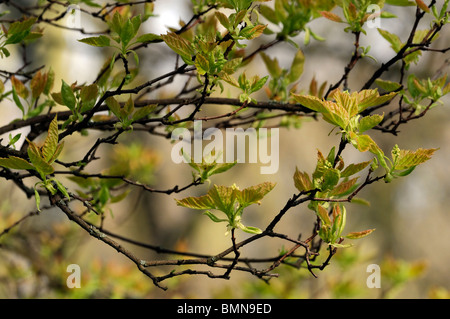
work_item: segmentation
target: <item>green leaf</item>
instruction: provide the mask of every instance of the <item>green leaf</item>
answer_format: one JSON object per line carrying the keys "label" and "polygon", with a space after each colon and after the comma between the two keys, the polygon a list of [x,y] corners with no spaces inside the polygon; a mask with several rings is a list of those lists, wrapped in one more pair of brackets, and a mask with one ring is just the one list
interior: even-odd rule
{"label": "green leaf", "polygon": [[250,93],[256,92],[257,91],[261,89],[267,81],[268,80],[268,76],[262,77],[264,78],[259,79],[259,76],[255,76],[253,79],[252,85],[251,86]]}
{"label": "green leaf", "polygon": [[352,132],[350,132],[350,138],[351,138],[350,142],[361,152],[365,152],[369,150],[372,146],[377,144],[373,141],[373,139],[368,135],[359,135]]}
{"label": "green leaf", "polygon": [[61,182],[55,179],[52,179],[52,180],[56,185],[59,191],[69,200],[70,200],[70,196],[67,190],[61,183]]}
{"label": "green leaf", "polygon": [[362,238],[368,235],[374,231],[376,229],[369,229],[367,230],[358,232],[354,232],[348,233],[345,237],[349,239],[357,239]]}
{"label": "green leaf", "polygon": [[105,102],[114,115],[121,120],[123,119],[124,115],[120,106],[120,105],[114,97],[108,97],[105,101]]}
{"label": "green leaf", "polygon": [[389,32],[389,31],[378,28],[378,30],[382,37],[386,39],[391,45],[392,49],[397,53],[400,51],[403,46],[403,44],[399,37],[396,35]]}
{"label": "green leaf", "polygon": [[291,65],[290,71],[287,76],[287,78],[289,81],[289,83],[292,83],[298,80],[303,73],[305,57],[302,51],[302,50],[299,49],[296,54]]}
{"label": "green leaf", "polygon": [[344,196],[353,192],[357,186],[358,185],[355,185],[358,178],[354,178],[352,179],[347,181],[343,181],[332,190],[329,195],[332,196]]}
{"label": "green leaf", "polygon": [[246,188],[241,191],[237,191],[237,198],[241,206],[242,207],[246,207],[252,204],[259,204],[263,197],[268,193],[275,187],[276,183],[265,182],[260,184]]}
{"label": "green leaf", "polygon": [[388,92],[391,92],[396,91],[402,87],[402,86],[400,83],[386,80],[378,79],[376,79],[375,82],[379,87]]}
{"label": "green leaf", "polygon": [[72,89],[64,80],[62,80],[61,91],[61,97],[64,104],[65,105],[72,111],[75,111],[76,105],[76,99]]}
{"label": "green leaf", "polygon": [[219,218],[209,211],[205,211],[204,214],[205,215],[209,217],[212,221],[217,223],[220,222],[229,221],[226,219],[221,219]]}
{"label": "green leaf", "polygon": [[143,43],[158,42],[162,41],[162,37],[159,35],[151,33],[146,33],[148,34],[144,34],[138,37],[137,36],[136,42]]}
{"label": "green leaf", "polygon": [[165,35],[161,35],[161,36],[163,40],[169,47],[183,58],[184,62],[189,63],[187,64],[192,64],[192,57],[195,53],[193,49],[191,47],[189,42],[180,36],[172,32]]}
{"label": "green leaf", "polygon": [[262,232],[262,230],[256,227],[249,226],[245,226],[241,224],[238,224],[238,227],[245,232],[252,234],[261,234]]}
{"label": "green leaf", "polygon": [[260,5],[260,12],[262,16],[272,23],[277,24],[280,22],[275,12],[271,7],[264,5]]}
{"label": "green leaf", "polygon": [[29,145],[27,151],[30,161],[38,172],[40,173],[41,177],[45,180],[46,175],[48,175],[54,172],[54,170],[52,166],[45,161],[42,157],[38,147],[33,143],[29,141]]}
{"label": "green leaf", "polygon": [[120,39],[124,47],[126,47],[134,36],[136,35],[134,27],[132,22],[129,18],[122,27],[119,33],[119,35]]}
{"label": "green leaf", "polygon": [[349,177],[359,172],[368,166],[371,162],[372,161],[365,161],[367,162],[363,162],[356,164],[351,164],[346,167],[341,173],[341,178],[344,178]]}
{"label": "green leaf", "polygon": [[395,164],[395,169],[398,170],[408,169],[412,167],[423,163],[431,158],[431,157],[438,148],[426,149],[419,148],[415,151],[405,150],[401,150],[397,160]]}
{"label": "green leaf", "polygon": [[210,196],[208,195],[209,194],[198,197],[188,197],[181,200],[179,200],[175,199],[176,202],[178,206],[181,206],[193,209],[205,210],[208,209],[216,209],[216,206]]}
{"label": "green leaf", "polygon": [[35,200],[37,209],[40,213],[41,210],[40,209],[40,196],[38,191],[35,187],[34,189],[35,195]]}
{"label": "green leaf", "polygon": [[364,117],[359,121],[358,126],[359,133],[362,133],[366,131],[371,129],[377,125],[383,120],[384,116],[385,115],[374,114],[369,116]]}
{"label": "green leaf", "polygon": [[133,113],[132,117],[132,121],[136,121],[148,116],[150,114],[154,111],[157,106],[158,105],[148,105],[135,110],[137,111]]}
{"label": "green leaf", "polygon": [[209,177],[216,174],[222,173],[232,168],[238,162],[234,162],[232,163],[220,163],[215,165],[209,170],[207,174],[208,176]]}
{"label": "green leaf", "polygon": [[80,39],[78,41],[92,46],[101,47],[106,47],[110,46],[110,38],[106,36],[102,35],[99,36]]}
{"label": "green leaf", "polygon": [[203,75],[209,72],[210,67],[208,59],[203,56],[202,54],[199,54],[196,56],[195,65],[197,68],[198,73],[201,75]]}
{"label": "green leaf", "polygon": [[229,31],[231,31],[232,27],[232,25],[229,20],[227,16],[223,13],[219,11],[216,11],[215,14],[216,17],[222,26],[223,26]]}
{"label": "green leaf", "polygon": [[89,110],[94,106],[97,99],[98,94],[99,90],[97,84],[96,85],[95,83],[88,86],[83,86],[80,91],[81,107],[80,111],[83,113]]}
{"label": "green leaf", "polygon": [[405,0],[386,0],[386,4],[397,6],[415,6],[415,3],[413,1]]}
{"label": "green leaf", "polygon": [[215,206],[215,208],[225,213],[229,218],[234,212],[234,208],[236,197],[233,187],[230,187],[213,185],[213,186],[208,192],[208,194]]}
{"label": "green leaf", "polygon": [[12,44],[16,44],[20,42],[26,38],[29,34],[31,30],[31,28],[36,21],[38,19],[33,17],[33,18],[24,19],[23,21],[17,21],[11,24],[8,30],[8,37],[4,44],[5,45]]}
{"label": "green leaf", "polygon": [[335,185],[339,182],[340,177],[340,173],[338,169],[330,168],[325,170],[323,177],[323,181],[321,186],[321,190],[324,191],[333,189]]}
{"label": "green leaf", "polygon": [[11,169],[26,169],[24,170],[34,169],[34,166],[29,163],[25,160],[21,158],[13,156],[9,156],[8,158],[0,158],[0,166]]}
{"label": "green leaf", "polygon": [[42,153],[43,157],[46,162],[49,162],[50,160],[53,156],[57,148],[58,144],[58,129],[57,116],[55,116],[51,123],[50,123],[47,136],[42,147]]}
{"label": "green leaf", "polygon": [[23,115],[25,114],[25,110],[18,96],[14,87],[13,87],[12,91],[13,97],[13,99],[17,107],[21,110]]}
{"label": "green leaf", "polygon": [[271,59],[266,53],[262,52],[261,51],[260,55],[271,77],[276,79],[280,77],[282,74],[282,70],[277,59],[278,58],[275,58]]}

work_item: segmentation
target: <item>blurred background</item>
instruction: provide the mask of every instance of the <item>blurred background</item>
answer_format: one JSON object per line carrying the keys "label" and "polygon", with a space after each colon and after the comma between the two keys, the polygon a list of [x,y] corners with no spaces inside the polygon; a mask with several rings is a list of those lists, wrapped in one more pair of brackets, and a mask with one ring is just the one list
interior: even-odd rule
{"label": "blurred background", "polygon": [[[387,152],[397,143],[402,149],[439,148],[431,160],[418,168],[408,177],[386,184],[381,181],[366,188],[358,195],[370,202],[370,206],[346,205],[348,212],[346,230],[350,232],[377,228],[370,236],[355,242],[355,247],[339,250],[329,267],[317,272],[317,279],[306,270],[280,266],[276,271],[281,276],[266,283],[245,273],[233,272],[230,280],[211,279],[200,276],[177,277],[164,282],[169,287],[168,291],[159,290],[127,260],[75,227],[58,210],[49,210],[24,222],[11,234],[1,237],[0,297],[12,298],[55,296],[65,298],[126,297],[149,298],[433,298],[450,296],[450,274],[445,267],[450,258],[450,218],[446,201],[450,189],[447,166],[450,153],[449,100],[447,95],[442,106],[432,109],[425,117],[401,126],[398,137],[373,131],[373,139]],[[210,186],[205,184],[174,195],[154,194],[134,189],[126,201],[111,205],[111,213],[104,221],[105,228],[129,238],[161,247],[215,255],[230,246],[229,238],[224,236],[224,223],[214,224],[200,212],[176,206],[174,199],[205,194]],[[327,122],[304,119],[299,129],[280,129],[280,163],[278,173],[271,175],[260,175],[260,164],[238,164],[228,172],[211,177],[211,183],[219,185],[237,184],[241,189],[266,181],[277,182],[276,188],[263,199],[260,206],[247,208],[243,224],[264,228],[296,191],[292,177],[296,167],[303,171],[313,172],[318,149],[325,153],[339,144],[340,136],[330,132],[332,128]],[[51,66],[56,75],[54,90],[59,88],[62,78],[68,83],[92,83],[111,51],[84,45],[76,40],[87,37],[79,33],[45,25],[44,36],[26,50],[29,70],[42,65]],[[101,159],[88,166],[88,172],[98,172],[120,160],[152,161],[154,165],[140,176],[154,188],[167,189],[177,185],[187,185],[192,181],[191,168],[186,164],[174,164],[170,159],[171,143],[162,137],[137,132],[121,136],[118,141],[133,151],[119,153],[113,146],[105,145],[100,148]],[[310,24],[311,29],[327,41],[314,41],[303,46],[303,34],[295,38],[306,56],[304,72],[297,86],[306,92],[313,77],[321,84],[326,81],[331,85],[340,79],[353,51],[354,38],[329,20],[317,19]],[[361,39],[361,46],[371,45],[370,55],[377,61],[368,58],[361,60],[352,72],[349,81],[350,90],[358,90],[378,66],[392,57],[394,52],[376,29],[369,29]],[[179,20],[187,22],[192,14],[190,1],[166,0],[155,2],[155,16],[145,23],[143,32],[164,33],[170,28],[179,28]],[[163,44],[155,44],[139,51],[141,71],[134,83],[138,84],[173,70],[176,59]],[[34,198],[29,200],[9,182],[1,181],[0,231],[35,208]],[[275,230],[296,237],[301,231],[306,239],[311,233],[315,217],[306,207],[299,206],[290,211]],[[415,7],[386,7],[399,18],[381,20],[381,27],[406,40],[415,15]],[[449,72],[449,67],[444,63],[450,54],[424,52],[418,64],[409,70],[420,78],[433,77],[438,71]],[[93,131],[88,138],[76,135],[67,138],[63,160],[70,161],[81,157],[99,137],[109,134]],[[275,256],[287,243],[271,239],[258,242],[243,249],[242,254],[251,257]],[[287,44],[280,44],[265,51],[269,56],[278,58],[281,66],[288,68],[297,49]],[[80,264],[82,272],[82,288],[69,290],[65,285],[68,264]],[[0,125],[6,125],[21,114],[10,101],[2,100],[0,110]],[[367,266],[371,264],[379,264],[382,273],[380,289],[366,287]],[[11,52],[11,57],[0,60],[0,69],[13,72],[22,66],[21,48],[16,46],[17,52]],[[128,244],[124,244],[143,260],[178,258]],[[169,86],[149,94],[149,98],[172,97],[179,92],[185,81],[182,77]],[[343,154],[346,163],[369,160],[370,156],[347,147]],[[248,74],[268,75],[260,56],[256,57],[248,67]],[[442,49],[450,46],[450,32],[445,28],[433,46]],[[84,30],[102,30],[102,25],[82,14],[81,21]],[[249,46],[249,52],[273,38],[264,35]],[[382,79],[398,80],[396,65]],[[427,28],[431,20],[425,20],[418,28]],[[172,269],[151,270],[162,275]],[[262,92],[254,98],[263,100],[267,98]],[[233,110],[224,106],[218,114]],[[247,236],[240,231],[238,241]],[[28,6],[32,1],[17,1]],[[66,180],[66,186],[77,187]]]}

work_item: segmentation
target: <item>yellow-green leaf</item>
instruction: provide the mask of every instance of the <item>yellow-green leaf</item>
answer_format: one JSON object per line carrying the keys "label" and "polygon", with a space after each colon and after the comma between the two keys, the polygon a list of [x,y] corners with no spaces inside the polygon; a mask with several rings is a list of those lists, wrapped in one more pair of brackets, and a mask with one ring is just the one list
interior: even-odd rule
{"label": "yellow-green leaf", "polygon": [[306,172],[303,172],[299,171],[296,167],[296,170],[294,174],[294,182],[295,186],[300,192],[304,191],[308,191],[312,189],[313,188],[312,183],[309,176]]}
{"label": "yellow-green leaf", "polygon": [[30,169],[34,169],[33,165],[32,165],[25,160],[21,158],[13,156],[9,156],[9,158],[0,158],[0,166],[11,169],[26,169],[26,170]]}
{"label": "yellow-green leaf", "polygon": [[53,156],[58,146],[58,129],[57,116],[55,116],[51,123],[50,123],[47,136],[42,147],[42,153],[43,157],[46,162],[49,162],[50,160]]}
{"label": "yellow-green leaf", "polygon": [[395,170],[400,170],[407,169],[411,167],[416,166],[430,159],[431,157],[437,149],[436,148],[428,149],[424,149],[420,148],[415,151],[405,150],[400,150],[400,154],[395,165]]}
{"label": "yellow-green leaf", "polygon": [[302,50],[299,49],[296,54],[291,65],[290,71],[287,77],[290,83],[292,83],[298,80],[303,73],[305,57],[302,51]]}
{"label": "yellow-green leaf", "polygon": [[345,237],[349,239],[357,239],[362,238],[368,235],[374,231],[376,229],[369,229],[367,230],[358,232],[354,232],[348,233]]}

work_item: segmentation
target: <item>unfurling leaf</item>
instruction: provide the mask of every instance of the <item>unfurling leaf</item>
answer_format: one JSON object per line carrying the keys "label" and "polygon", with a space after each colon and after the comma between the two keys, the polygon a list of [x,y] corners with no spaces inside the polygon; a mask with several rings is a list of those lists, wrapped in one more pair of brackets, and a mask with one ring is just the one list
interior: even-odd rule
{"label": "unfurling leaf", "polygon": [[431,158],[431,157],[437,149],[436,148],[428,149],[424,149],[420,148],[415,151],[405,150],[400,150],[398,158],[395,164],[395,169],[400,170],[407,169],[418,165],[423,163]]}
{"label": "unfurling leaf", "polygon": [[191,47],[189,42],[180,36],[175,33],[169,33],[165,35],[161,35],[161,36],[163,40],[169,47],[183,58],[184,62],[189,63],[187,64],[192,64],[192,56],[193,56],[195,52],[194,51]]}
{"label": "unfurling leaf", "polygon": [[324,225],[332,225],[332,222],[328,214],[328,212],[322,205],[318,205],[317,214],[320,219]]}
{"label": "unfurling leaf", "polygon": [[313,186],[309,176],[306,172],[303,172],[299,171],[296,167],[296,170],[294,174],[294,182],[295,186],[300,192],[304,191],[308,191],[313,189]]}
{"label": "unfurling leaf", "polygon": [[58,129],[57,116],[55,116],[51,123],[50,122],[48,133],[46,138],[42,147],[42,153],[43,157],[46,162],[49,162],[51,158],[52,158],[56,151],[58,146]]}
{"label": "unfurling leaf", "polygon": [[374,231],[376,229],[369,229],[367,230],[358,232],[354,232],[348,233],[345,237],[349,239],[357,239],[362,238],[368,235]]}
{"label": "unfurling leaf", "polygon": [[341,18],[337,15],[331,12],[325,11],[321,11],[320,14],[324,17],[332,21],[337,22],[343,22]]}

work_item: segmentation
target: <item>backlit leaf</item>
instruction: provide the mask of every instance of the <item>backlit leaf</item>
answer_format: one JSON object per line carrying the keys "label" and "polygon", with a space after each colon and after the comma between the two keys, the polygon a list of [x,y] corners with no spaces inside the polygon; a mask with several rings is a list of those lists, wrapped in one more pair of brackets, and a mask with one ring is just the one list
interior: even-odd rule
{"label": "backlit leaf", "polygon": [[351,176],[359,172],[369,165],[371,162],[372,161],[367,161],[365,162],[360,163],[356,164],[351,164],[346,167],[341,173],[341,177],[343,178]]}
{"label": "backlit leaf", "polygon": [[275,183],[268,182],[264,182],[264,183],[246,188],[241,191],[237,190],[237,199],[243,208],[252,204],[259,204],[263,197],[268,193],[275,187]]}
{"label": "backlit leaf", "polygon": [[33,165],[32,165],[25,160],[21,158],[13,156],[9,156],[9,158],[0,158],[0,166],[11,169],[23,169],[27,170],[30,169],[34,169]]}
{"label": "backlit leaf", "polygon": [[308,191],[312,189],[313,187],[312,183],[309,176],[306,172],[303,172],[299,171],[296,167],[296,170],[294,174],[294,182],[295,186],[300,192],[304,191]]}
{"label": "backlit leaf", "polygon": [[102,35],[101,35],[97,37],[92,37],[81,39],[78,40],[78,41],[92,46],[101,47],[106,47],[110,46],[110,38],[106,36]]}
{"label": "backlit leaf", "polygon": [[48,162],[50,161],[54,154],[58,145],[58,129],[57,116],[55,116],[51,123],[50,123],[47,136],[42,147],[42,154],[45,161]]}
{"label": "backlit leaf", "polygon": [[420,148],[415,151],[405,150],[400,150],[400,154],[395,165],[395,169],[400,170],[409,168],[413,166],[416,166],[423,163],[431,158],[431,157],[437,149],[436,148],[428,149],[424,149]]}

